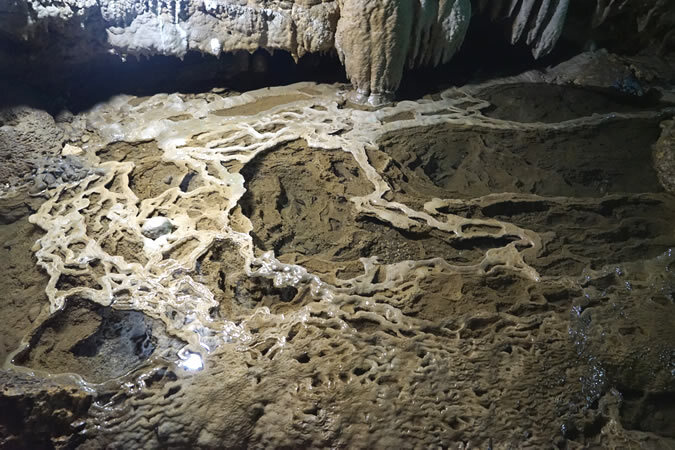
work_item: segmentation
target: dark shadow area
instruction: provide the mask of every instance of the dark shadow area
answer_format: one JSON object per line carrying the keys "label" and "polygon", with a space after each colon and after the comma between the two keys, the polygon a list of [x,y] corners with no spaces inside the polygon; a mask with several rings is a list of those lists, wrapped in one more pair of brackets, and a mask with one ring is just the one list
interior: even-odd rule
{"label": "dark shadow area", "polygon": [[658,435],[671,438],[675,438],[675,429],[673,425],[675,418],[675,393],[671,392],[667,392],[653,393],[624,390],[623,395],[623,402],[621,406],[620,415],[622,425],[628,429],[654,433]]}
{"label": "dark shadow area", "polygon": [[100,56],[86,64],[51,67],[47,70],[37,67],[21,79],[0,75],[0,108],[15,105],[27,105],[48,111],[54,115],[65,108],[76,114],[119,94],[147,96],[165,92],[200,93],[216,88],[238,92],[305,81],[314,81],[324,83],[347,82],[345,71],[335,54],[309,54],[299,59],[297,64],[289,52],[277,51],[271,54],[261,49],[252,54],[245,52],[227,53],[217,57],[190,51],[183,59],[171,56],[129,57],[125,61],[114,55]]}
{"label": "dark shadow area", "polygon": [[11,371],[0,371],[0,384],[3,388],[0,398],[0,448],[16,450],[50,449],[61,448],[76,448],[86,440],[80,432],[84,425],[81,421],[77,426],[74,422],[85,417],[94,399],[94,395],[74,386],[60,385],[47,379],[38,380],[33,374],[27,374]]}
{"label": "dark shadow area", "polygon": [[405,72],[398,93],[398,100],[413,100],[455,86],[459,86],[469,83],[477,83],[493,78],[517,75],[528,70],[541,69],[558,64],[569,59],[582,51],[582,46],[570,40],[561,39],[550,54],[538,60],[533,57],[530,48],[523,44],[511,45],[509,35],[510,29],[507,24],[491,22],[488,15],[475,15],[472,19],[462,47],[449,63],[433,68],[422,68]]}
{"label": "dark shadow area", "polygon": [[[296,62],[289,52],[277,50],[272,53],[261,49],[252,54],[244,51],[223,54],[219,57],[189,51],[182,59],[173,56],[127,57],[124,61],[119,55],[102,55],[84,59],[65,58],[56,64],[52,59],[48,65],[29,59],[34,52],[39,56],[44,50],[34,49],[12,41],[0,40],[0,49],[5,54],[16,55],[17,67],[0,71],[0,106],[23,104],[43,109],[53,114],[65,109],[78,113],[117,94],[147,96],[163,92],[199,93],[217,88],[239,92],[271,86],[277,86],[303,81],[312,81],[324,83],[348,82],[344,69],[335,52],[305,55]],[[530,69],[542,68],[565,60],[581,51],[580,45],[562,39],[551,54],[536,61],[526,45],[510,45],[506,25],[492,22],[482,14],[473,18],[462,48],[449,63],[436,68],[430,67],[405,72],[398,94],[398,100],[416,99],[449,87],[501,76],[514,75]],[[73,36],[63,36],[63,46],[76,41]]]}

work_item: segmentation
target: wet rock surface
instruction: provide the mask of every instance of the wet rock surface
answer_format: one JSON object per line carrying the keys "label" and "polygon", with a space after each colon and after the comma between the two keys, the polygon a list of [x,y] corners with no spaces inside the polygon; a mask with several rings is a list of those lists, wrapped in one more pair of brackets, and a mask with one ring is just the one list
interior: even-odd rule
{"label": "wet rock surface", "polygon": [[[25,243],[10,246],[25,268],[39,266],[43,272],[30,298],[42,311],[29,325],[24,318],[2,330],[8,354],[26,342],[3,372],[1,398],[32,417],[62,414],[39,438],[76,447],[322,447],[577,448],[670,448],[673,444],[675,314],[673,266],[675,199],[661,185],[650,154],[673,110],[660,102],[634,104],[597,92],[543,84],[509,81],[446,91],[429,100],[399,103],[374,112],[345,108],[346,91],[336,86],[301,84],[227,97],[162,94],[149,98],[119,97],[84,114],[94,137],[77,145],[94,171],[81,180],[51,187],[43,201],[4,221]],[[63,405],[59,413],[46,408],[34,411],[19,402],[37,398],[30,388],[17,398],[10,377],[44,385],[43,404]],[[2,416],[3,442],[29,444],[26,428]],[[143,234],[144,223],[163,217],[173,226],[155,239]],[[29,307],[9,300],[2,311],[20,318]],[[65,394],[59,398],[45,377],[49,372]],[[22,280],[18,268],[9,269],[9,286]],[[91,389],[86,395],[69,387],[68,382]],[[34,223],[45,233],[25,230]],[[22,337],[13,328],[28,327]]]}
{"label": "wet rock surface", "polygon": [[69,299],[64,309],[43,323],[31,336],[28,350],[18,353],[13,363],[52,373],[72,372],[80,375],[86,380],[93,383],[101,383],[121,376],[135,369],[152,356],[158,344],[159,324],[154,324],[155,331],[153,335],[153,323],[140,312],[132,311],[120,311],[107,307],[97,306],[76,298]]}

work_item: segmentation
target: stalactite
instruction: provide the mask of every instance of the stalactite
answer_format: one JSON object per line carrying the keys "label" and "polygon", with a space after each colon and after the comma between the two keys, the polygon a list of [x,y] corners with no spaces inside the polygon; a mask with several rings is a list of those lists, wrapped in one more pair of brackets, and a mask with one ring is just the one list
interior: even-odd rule
{"label": "stalactite", "polygon": [[353,100],[376,105],[390,101],[400,82],[404,67],[412,68],[429,65],[434,66],[448,61],[462,44],[471,17],[471,3],[467,0],[443,0],[439,2],[424,0],[407,1],[391,0],[368,3],[364,12],[362,0],[341,0],[340,5],[340,17],[336,33],[336,48],[356,91]]}

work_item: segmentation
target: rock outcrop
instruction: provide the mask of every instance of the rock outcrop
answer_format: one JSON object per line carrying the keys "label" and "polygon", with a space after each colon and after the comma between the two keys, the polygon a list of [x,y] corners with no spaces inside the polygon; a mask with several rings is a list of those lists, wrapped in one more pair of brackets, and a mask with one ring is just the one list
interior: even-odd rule
{"label": "rock outcrop", "polygon": [[603,44],[612,46],[614,51],[637,51],[647,46],[654,46],[661,52],[665,52],[675,44],[675,7],[672,1],[665,0],[628,1],[606,0],[597,0],[592,22],[595,37]]}
{"label": "rock outcrop", "polygon": [[73,448],[84,439],[78,437],[75,422],[86,414],[92,402],[92,395],[74,384],[61,383],[54,380],[38,380],[34,377],[26,374],[2,370],[0,374],[0,447],[21,449],[38,448]]}
{"label": "rock outcrop", "polygon": [[14,183],[23,177],[29,176],[32,171],[41,165],[41,159],[53,157],[58,153],[65,138],[63,130],[56,124],[52,116],[44,111],[25,106],[19,106],[11,108],[7,108],[0,112],[0,159],[2,163],[0,167],[0,179],[3,183]]}

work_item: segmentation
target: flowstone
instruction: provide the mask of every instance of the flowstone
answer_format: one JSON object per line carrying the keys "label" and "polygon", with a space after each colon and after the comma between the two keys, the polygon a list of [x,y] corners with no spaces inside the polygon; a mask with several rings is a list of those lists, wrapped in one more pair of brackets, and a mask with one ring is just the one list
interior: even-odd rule
{"label": "flowstone", "polygon": [[[672,447],[670,400],[673,394],[673,261],[675,202],[660,186],[648,155],[659,136],[659,123],[673,115],[673,108],[659,103],[635,107],[588,97],[591,105],[554,117],[538,108],[513,118],[509,107],[499,110],[499,82],[444,91],[433,99],[403,102],[371,112],[344,107],[349,87],[305,83],[250,92],[239,96],[162,94],[147,98],[119,96],[84,114],[95,136],[75,143],[96,169],[85,178],[46,190],[47,199],[29,219],[45,232],[34,248],[38,264],[47,274],[46,294],[50,308],[35,321],[31,345],[17,349],[23,357],[5,365],[17,373],[58,374],[93,394],[86,414],[74,413],[72,446],[90,447],[452,447]],[[158,218],[172,222],[171,231],[155,239],[143,235],[143,225]],[[125,370],[95,358],[107,354],[121,356]],[[563,87],[550,87],[543,91],[557,98]],[[504,89],[514,89],[512,80],[503,80]],[[124,346],[130,335],[139,346]],[[63,372],[80,371],[81,379]]]}

